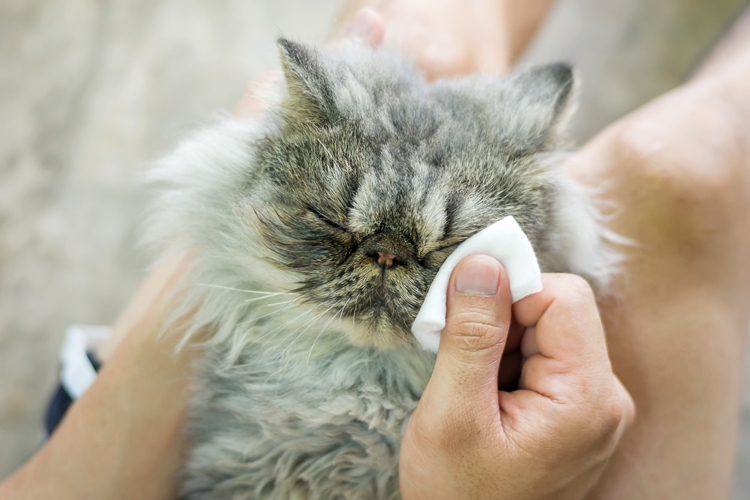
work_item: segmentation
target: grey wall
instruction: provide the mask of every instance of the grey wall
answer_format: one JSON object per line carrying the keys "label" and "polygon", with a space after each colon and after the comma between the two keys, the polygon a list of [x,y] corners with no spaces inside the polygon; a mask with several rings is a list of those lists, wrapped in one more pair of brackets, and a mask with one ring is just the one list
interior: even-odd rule
{"label": "grey wall", "polygon": [[[41,413],[56,377],[56,358],[65,326],[72,323],[110,324],[141,278],[148,260],[134,245],[145,195],[136,180],[145,163],[163,153],[186,131],[217,110],[233,108],[247,81],[275,63],[274,39],[281,33],[309,41],[322,41],[337,10],[340,0],[220,0],[209,2],[194,0],[0,0],[0,477],[6,476],[31,454],[38,443]],[[582,141],[619,116],[679,83],[746,1],[734,0],[561,0],[526,59],[532,62],[560,59],[574,61],[584,79],[581,106],[575,125],[576,136]],[[750,498],[750,394],[746,391],[736,498]]]}

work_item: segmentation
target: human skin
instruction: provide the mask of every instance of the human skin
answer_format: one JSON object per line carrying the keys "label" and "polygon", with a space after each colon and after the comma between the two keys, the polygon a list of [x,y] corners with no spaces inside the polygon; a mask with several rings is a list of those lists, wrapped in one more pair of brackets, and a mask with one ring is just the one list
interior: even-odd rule
{"label": "human skin", "polygon": [[[692,80],[613,124],[583,147],[570,161],[569,174],[601,191],[607,205],[616,207],[609,222],[613,230],[636,243],[622,249],[628,258],[610,294],[601,300],[600,306],[613,368],[635,399],[639,414],[588,498],[605,499],[717,499],[729,497],[741,394],[750,297],[750,71],[750,13],[746,15]],[[483,68],[459,61],[444,65],[479,73]],[[499,49],[495,56],[510,62],[514,56]],[[518,355],[506,346],[506,357]],[[407,50],[419,51],[421,46],[410,46]]]}
{"label": "human skin", "polygon": [[[480,499],[549,500],[581,499],[593,487],[626,428],[634,421],[634,402],[613,373],[593,292],[583,279],[572,275],[543,275],[543,290],[511,305],[509,284],[502,266],[490,256],[480,255],[464,259],[455,269],[448,287],[446,327],[442,332],[434,372],[406,429],[399,459],[401,495],[404,500]],[[504,349],[520,349],[525,359],[517,391],[498,391],[498,376]],[[535,334],[519,336],[526,327],[535,327]]]}
{"label": "human skin", "polygon": [[[738,413],[750,282],[747,258],[750,242],[750,189],[748,157],[750,134],[749,42],[741,35],[715,64],[708,64],[698,78],[613,125],[585,146],[572,162],[574,175],[599,187],[605,184],[618,207],[611,227],[640,244],[630,249],[624,277],[615,287],[616,295],[600,304],[612,362],[616,372],[634,396],[640,413],[590,496],[594,498],[651,499],[727,498]],[[0,498],[115,498],[173,498],[183,446],[181,431],[191,355],[175,358],[172,343],[156,340],[164,310],[148,297],[171,296],[182,273],[179,266],[158,279],[149,278],[134,298],[146,308],[128,308],[124,316],[129,327],[118,330],[126,341],[116,348],[96,383],[72,408],[51,441],[20,470],[0,486]],[[487,70],[461,60],[456,63],[463,73]],[[499,53],[497,67],[509,67],[513,58],[509,52]],[[420,47],[404,45],[404,49],[418,54]],[[130,429],[121,440],[122,429]]]}
{"label": "human skin", "polygon": [[185,443],[182,432],[192,362],[200,353],[192,346],[177,352],[176,347],[181,335],[178,330],[160,335],[170,304],[179,292],[181,279],[187,271],[190,261],[188,255],[180,255],[161,265],[147,277],[113,327],[114,333],[121,341],[100,371],[96,380],[80,399],[73,404],[48,442],[20,469],[0,485],[0,499],[16,500],[35,499],[81,500],[110,499],[171,499],[177,496],[177,476],[181,467]]}
{"label": "human skin", "polygon": [[[748,17],[723,41],[692,80],[612,125],[583,147],[570,162],[570,174],[599,189],[606,188],[601,196],[616,208],[610,227],[638,244],[624,250],[629,258],[610,296],[600,302],[613,367],[634,397],[640,414],[591,494],[592,498],[651,499],[727,498],[730,490],[748,322],[750,231],[750,143],[750,21]],[[516,55],[491,42],[506,35],[488,34],[486,46],[496,47],[497,68],[509,67]],[[480,72],[487,67],[465,60],[441,62],[440,68],[460,68],[450,74]],[[401,46],[408,52],[417,52],[416,61],[428,61],[435,56],[419,53],[428,42]],[[364,2],[375,7],[390,4],[383,12],[385,17],[398,11],[397,2]],[[452,51],[444,57],[460,57],[460,51]],[[468,41],[455,43],[477,43],[476,32]],[[486,29],[506,29],[501,22]],[[404,2],[410,10],[417,2]],[[449,30],[451,36],[460,37],[460,33]],[[433,22],[434,30],[443,25]]]}
{"label": "human skin", "polygon": [[356,13],[365,8],[372,8],[383,18],[387,27],[384,43],[401,49],[412,56],[428,79],[474,73],[502,74],[509,70],[533,37],[554,0],[469,0],[458,2],[454,0],[352,0],[345,3],[338,17],[336,31],[342,26],[347,26]]}
{"label": "human skin", "polygon": [[571,172],[585,182],[607,188],[604,196],[617,206],[611,225],[614,230],[637,243],[627,251],[629,259],[611,297],[600,304],[612,362],[616,372],[635,399],[639,414],[636,423],[627,433],[590,498],[601,499],[716,499],[729,498],[740,406],[750,299],[750,86],[750,10],[726,42],[690,82],[652,102],[608,128],[584,147],[571,161]]}

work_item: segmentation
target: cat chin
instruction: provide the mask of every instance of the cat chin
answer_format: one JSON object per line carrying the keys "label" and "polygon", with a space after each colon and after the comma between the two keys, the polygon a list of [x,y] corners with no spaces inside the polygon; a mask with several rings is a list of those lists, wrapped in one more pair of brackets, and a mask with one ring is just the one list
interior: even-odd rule
{"label": "cat chin", "polygon": [[387,320],[381,320],[375,324],[369,324],[363,321],[349,319],[345,318],[342,322],[342,327],[352,344],[363,347],[370,347],[385,350],[394,350],[406,348],[415,342],[410,332],[404,332],[399,328],[394,326]]}

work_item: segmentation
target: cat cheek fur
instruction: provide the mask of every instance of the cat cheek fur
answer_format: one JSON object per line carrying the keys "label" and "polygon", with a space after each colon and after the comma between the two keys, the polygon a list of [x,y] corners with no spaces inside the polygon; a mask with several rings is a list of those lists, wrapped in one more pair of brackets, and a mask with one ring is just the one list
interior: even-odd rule
{"label": "cat cheek fur", "polygon": [[[426,84],[408,60],[397,54],[344,44],[338,52],[325,53],[282,39],[280,49],[285,81],[281,98],[260,121],[226,119],[191,136],[148,175],[160,188],[148,225],[147,238],[167,256],[189,248],[195,256],[184,297],[173,318],[191,317],[186,338],[198,331],[211,331],[190,411],[188,431],[192,445],[183,478],[183,499],[398,499],[398,451],[403,430],[431,374],[435,356],[417,347],[408,330],[432,278],[452,247],[506,215],[514,215],[532,241],[544,270],[578,272],[601,290],[617,267],[616,236],[606,232],[589,192],[564,175],[564,129],[574,93],[573,74],[565,64],[525,69],[503,78],[475,76]],[[382,270],[373,258],[380,251],[399,255],[399,265]]]}

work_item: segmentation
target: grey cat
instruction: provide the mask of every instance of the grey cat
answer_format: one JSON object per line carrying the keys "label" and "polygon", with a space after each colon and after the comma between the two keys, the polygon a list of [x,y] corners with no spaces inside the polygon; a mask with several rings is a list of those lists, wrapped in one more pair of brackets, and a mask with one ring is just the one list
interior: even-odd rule
{"label": "grey cat", "polygon": [[475,76],[427,82],[407,59],[392,52],[349,44],[329,54],[283,39],[279,43],[285,79],[280,97],[261,120],[226,120],[189,138],[153,172],[153,178],[165,184],[154,211],[149,237],[166,245],[166,254],[192,248],[195,256],[190,282],[176,316],[192,312],[187,334],[210,331],[190,413],[190,451],[184,474],[183,499],[398,499],[398,451],[405,426],[430,376],[435,356],[419,348],[409,330],[439,266],[459,243],[495,221],[512,214],[527,234],[545,271],[572,271],[603,287],[617,260],[585,191],[561,173],[563,129],[570,112],[574,84],[571,69],[563,63],[527,69],[505,77]]}

